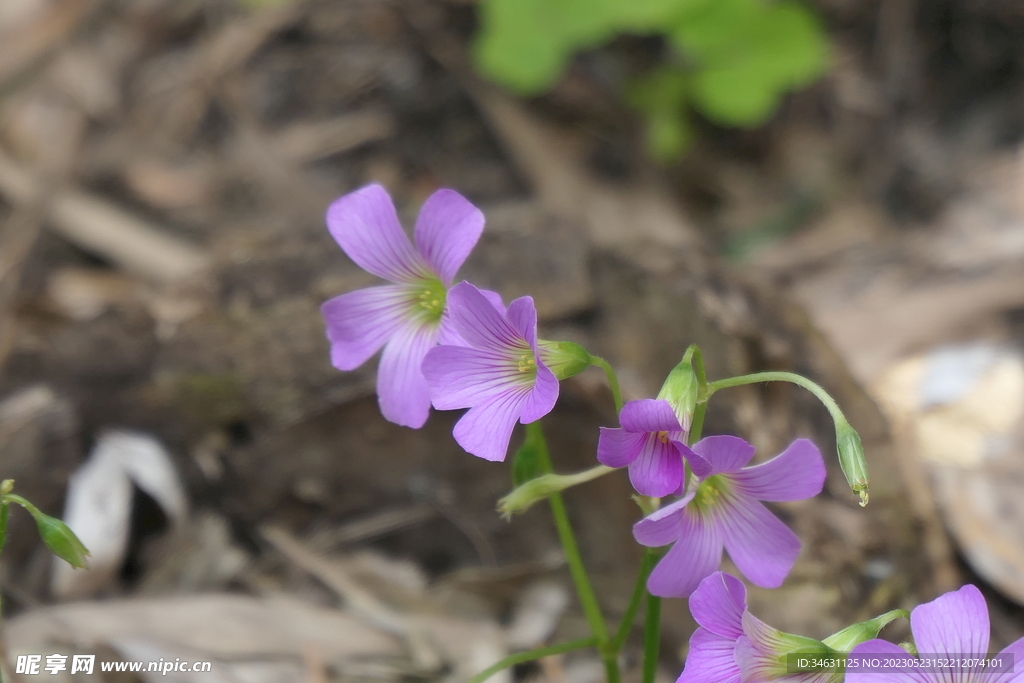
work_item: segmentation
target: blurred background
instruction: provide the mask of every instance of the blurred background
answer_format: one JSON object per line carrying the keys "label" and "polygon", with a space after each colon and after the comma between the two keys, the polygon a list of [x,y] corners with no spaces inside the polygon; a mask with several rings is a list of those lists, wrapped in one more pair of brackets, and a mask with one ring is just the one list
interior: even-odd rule
{"label": "blurred background", "polygon": [[[454,187],[485,211],[486,233],[461,275],[506,296],[534,295],[545,339],[575,339],[614,363],[629,398],[651,397],[690,342],[702,345],[712,378],[774,368],[808,374],[832,392],[863,437],[872,471],[871,504],[859,508],[836,465],[831,421],[816,400],[789,385],[746,387],[716,394],[704,433],[741,433],[767,459],[799,435],[813,438],[827,456],[830,478],[821,497],[775,507],[806,545],[783,588],[750,591],[753,613],[781,629],[819,638],[895,607],[911,607],[970,581],[983,588],[992,612],[993,652],[1024,634],[1024,174],[1024,6],[1016,0],[260,0],[3,0],[0,4],[0,474],[48,514],[64,516],[94,553],[90,570],[74,572],[50,558],[27,517],[15,511],[0,571],[6,660],[21,654],[97,654],[100,660],[212,661],[209,673],[53,675],[61,681],[252,683],[463,680],[506,654],[587,634],[551,525],[541,505],[508,524],[493,509],[512,484],[508,467],[462,453],[449,434],[458,414],[436,413],[421,431],[398,428],[380,418],[374,395],[375,361],[351,374],[330,367],[319,304],[375,280],[352,264],[327,235],[322,216],[331,199],[371,181],[388,187],[407,226],[436,187]],[[624,475],[614,474],[567,493],[570,512],[608,618],[623,614],[640,556],[629,529],[639,515]],[[598,426],[615,424],[614,408],[599,372],[566,381],[548,430],[557,471],[593,465]],[[578,652],[519,667],[492,681],[598,682],[602,668],[591,652]],[[676,679],[693,625],[683,600],[665,600],[661,681]],[[625,651],[628,680],[638,680],[639,637]],[[894,641],[909,634],[903,623],[882,634]]]}

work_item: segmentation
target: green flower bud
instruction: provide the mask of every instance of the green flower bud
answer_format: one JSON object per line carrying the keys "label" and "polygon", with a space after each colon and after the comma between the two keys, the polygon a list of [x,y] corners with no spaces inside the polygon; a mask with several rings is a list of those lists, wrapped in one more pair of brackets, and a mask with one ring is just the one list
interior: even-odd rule
{"label": "green flower bud", "polygon": [[14,483],[15,483],[13,479],[7,479],[0,482],[0,495],[6,495],[10,493],[13,489]]}
{"label": "green flower bud", "polygon": [[697,402],[699,387],[699,383],[695,373],[689,356],[684,356],[683,360],[670,372],[656,398],[668,401],[675,413],[684,431],[689,432]]}
{"label": "green flower bud", "polygon": [[844,422],[836,425],[837,450],[841,468],[853,492],[860,496],[860,503],[862,507],[867,505],[868,501],[869,476],[863,448],[859,435],[848,423]]}
{"label": "green flower bud", "polygon": [[615,470],[602,464],[590,469],[570,475],[546,474],[533,478],[518,486],[509,494],[498,501],[498,511],[508,520],[514,513],[523,512],[536,503],[547,498],[553,494],[568,488],[594,479]]}
{"label": "green flower bud", "polygon": [[895,609],[868,621],[860,622],[847,627],[823,640],[824,643],[834,649],[843,652],[850,652],[857,645],[877,637],[881,629],[897,618],[909,619],[909,612],[902,609]]}
{"label": "green flower bud", "polygon": [[69,563],[72,567],[83,568],[87,566],[87,562],[85,558],[89,556],[89,551],[68,526],[61,520],[39,513],[32,515],[35,519],[39,533],[43,541],[52,553]]}
{"label": "green flower bud", "polygon": [[560,381],[581,373],[591,365],[591,357],[584,347],[577,343],[568,341],[554,341],[538,340],[538,348],[541,361],[552,371],[556,378]]}

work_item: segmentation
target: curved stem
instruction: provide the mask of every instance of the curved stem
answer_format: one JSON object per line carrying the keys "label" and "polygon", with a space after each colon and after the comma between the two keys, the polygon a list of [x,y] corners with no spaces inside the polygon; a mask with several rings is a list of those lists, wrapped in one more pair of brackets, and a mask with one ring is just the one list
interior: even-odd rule
{"label": "curved stem", "polygon": [[611,642],[612,648],[617,652],[621,651],[631,630],[641,603],[645,595],[647,579],[658,557],[658,549],[646,548],[641,563],[632,595],[617,631]]}
{"label": "curved stem", "polygon": [[482,683],[496,673],[519,664],[579,649],[596,646],[597,642],[594,637],[588,637],[542,648],[532,650],[511,655],[501,660],[468,680],[467,683]]}
{"label": "curved stem", "polygon": [[623,405],[623,401],[620,386],[615,371],[607,361],[600,357],[591,355],[590,358],[591,365],[601,368],[604,372],[607,378],[609,386],[613,396],[617,413],[621,412]]}
{"label": "curved stem", "polygon": [[756,373],[714,381],[708,384],[706,396],[710,397],[713,393],[721,389],[770,381],[783,381],[798,385],[809,391],[822,402],[829,412],[836,424],[848,423],[846,419],[835,400],[818,384],[802,376],[788,372],[769,371]]}

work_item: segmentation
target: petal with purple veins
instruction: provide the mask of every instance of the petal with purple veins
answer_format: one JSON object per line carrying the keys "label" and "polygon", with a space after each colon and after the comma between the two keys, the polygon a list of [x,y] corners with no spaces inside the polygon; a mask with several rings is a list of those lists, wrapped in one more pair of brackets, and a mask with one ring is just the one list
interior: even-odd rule
{"label": "petal with purple veins", "polygon": [[649,576],[647,586],[650,593],[655,596],[683,598],[689,596],[698,586],[701,581],[716,570],[721,562],[723,543],[719,530],[713,525],[683,513],[678,540],[662,558]]}
{"label": "petal with purple veins", "polygon": [[522,406],[520,420],[524,425],[535,421],[546,415],[553,409],[559,395],[559,383],[552,372],[535,357],[536,363],[536,375],[534,379],[533,387]]}
{"label": "petal with purple veins", "polygon": [[350,292],[333,298],[322,304],[321,311],[325,320],[327,336],[331,343],[331,362],[338,370],[352,370],[358,368],[384,345],[387,341],[408,320],[410,307],[408,288],[400,285],[383,285]]}
{"label": "petal with purple veins", "polygon": [[988,654],[990,632],[989,615],[985,599],[975,586],[969,584],[956,591],[947,593],[928,603],[916,607],[911,614],[911,629],[919,652],[937,655],[964,656]]}
{"label": "petal with purple veins", "polygon": [[[849,666],[845,678],[845,683],[936,683],[933,673],[916,671],[912,670],[921,666],[913,664],[915,658],[895,644],[879,639],[873,639],[859,644],[848,654],[853,663],[862,660],[883,659],[894,665],[890,667]],[[901,663],[905,661],[909,666],[907,671],[901,671],[895,668],[896,661]]]}
{"label": "petal with purple veins", "polygon": [[328,230],[337,243],[354,262],[368,272],[396,283],[410,283],[423,278],[430,278],[434,275],[427,264],[413,246],[402,229],[390,196],[380,185],[370,185],[336,199],[328,208],[326,218]]}
{"label": "petal with purple veins", "polygon": [[740,491],[756,499],[766,501],[794,501],[812,497],[820,493],[824,484],[826,472],[820,450],[808,439],[797,439],[784,451],[774,458],[762,464],[735,472],[732,476]]}
{"label": "petal with purple veins", "polygon": [[703,580],[689,599],[689,610],[698,624],[712,633],[734,640],[743,634],[742,620],[746,607],[746,590],[741,580],[727,573],[718,570]]}
{"label": "petal with purple veins", "polygon": [[456,274],[478,241],[483,230],[485,220],[482,212],[457,192],[449,189],[442,189],[433,193],[422,206],[415,225],[414,238],[418,250],[446,286],[450,286]]}
{"label": "petal with purple veins", "polygon": [[471,408],[457,423],[453,431],[453,436],[463,449],[473,455],[492,461],[503,461],[506,456],[512,430],[521,413],[523,403],[526,398],[526,392],[510,390]]}
{"label": "petal with purple veins", "polygon": [[[440,410],[448,410],[470,407],[490,400],[504,393],[521,375],[510,359],[500,351],[460,346],[436,346],[427,352],[422,364],[422,371],[427,380],[433,405]],[[528,390],[524,384],[523,391]]]}
{"label": "petal with purple veins", "polygon": [[659,547],[667,545],[676,541],[681,533],[685,508],[693,500],[694,494],[690,493],[686,496],[653,512],[635,524],[633,528],[633,534],[636,541],[642,545],[650,547]]}
{"label": "petal with purple veins", "polygon": [[754,456],[755,450],[753,446],[739,437],[724,435],[706,437],[691,447],[694,452],[710,463],[711,471],[708,475],[720,473],[731,473],[739,470],[749,463]]}
{"label": "petal with purple veins", "polygon": [[392,337],[384,348],[377,374],[377,391],[380,408],[384,417],[393,423],[417,429],[423,426],[429,416],[430,400],[429,388],[421,369],[424,358],[429,350],[435,346],[439,332],[434,325],[409,323]]}
{"label": "petal with purple veins", "polygon": [[678,420],[668,401],[653,399],[642,399],[627,403],[620,412],[620,423],[626,430],[634,432],[656,432],[660,431],[675,432],[682,430]]}
{"label": "petal with purple veins", "polygon": [[741,495],[733,494],[713,516],[714,524],[720,529],[726,549],[736,565],[745,576],[756,585],[767,588],[774,588],[780,586],[791,569],[800,550],[801,543],[796,535],[761,503]]}
{"label": "petal with purple veins", "polygon": [[640,452],[647,438],[647,434],[627,431],[622,428],[611,428],[601,427],[597,450],[597,458],[599,462],[609,467],[618,468],[626,466],[634,460]]}
{"label": "petal with purple veins", "polygon": [[521,335],[495,307],[491,301],[474,286],[466,282],[461,282],[448,291],[447,302],[453,328],[467,343],[476,348],[501,349],[529,349]]}
{"label": "petal with purple veins", "polygon": [[673,443],[662,439],[658,433],[651,432],[647,434],[637,458],[629,466],[629,476],[634,489],[642,495],[659,498],[672,493],[679,488],[683,475],[682,456]]}
{"label": "petal with purple veins", "polygon": [[689,652],[686,659],[685,666],[676,683],[707,683],[711,681],[718,683],[740,683],[741,673],[734,656],[735,638],[726,638],[715,634],[703,628],[697,628],[689,640]]}

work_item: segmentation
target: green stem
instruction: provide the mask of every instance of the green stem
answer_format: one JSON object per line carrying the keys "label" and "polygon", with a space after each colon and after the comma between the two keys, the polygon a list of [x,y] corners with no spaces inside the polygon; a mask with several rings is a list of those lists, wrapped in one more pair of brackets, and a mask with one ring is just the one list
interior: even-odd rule
{"label": "green stem", "polygon": [[611,647],[617,652],[621,651],[631,630],[641,603],[645,595],[647,579],[659,556],[657,549],[646,548],[641,563],[632,595],[615,636],[611,642]]}
{"label": "green stem", "polygon": [[[556,492],[549,497],[549,503],[555,524],[578,596],[583,611],[604,661],[608,683],[619,683],[619,674],[616,653],[608,649],[609,639],[608,630],[582,560],[568,516],[564,501],[560,493]],[[553,469],[546,442],[539,421],[526,425],[530,438],[535,438],[540,447],[538,451],[538,459],[541,472],[552,473]]]}
{"label": "green stem", "polygon": [[[10,507],[5,495],[0,501],[0,552],[2,552],[6,542],[7,531]],[[0,663],[0,683],[3,683],[4,679],[3,676],[2,663]],[[2,617],[2,593],[0,593],[0,617]]]}
{"label": "green stem", "polygon": [[595,637],[588,637],[542,648],[532,650],[511,655],[501,660],[470,679],[466,683],[482,683],[495,674],[503,670],[519,664],[579,649],[596,646],[597,642]]}
{"label": "green stem", "polygon": [[788,372],[769,371],[756,373],[714,381],[707,385],[706,397],[710,397],[714,393],[720,389],[771,381],[781,381],[793,383],[806,389],[818,398],[828,410],[837,425],[847,423],[846,419],[835,400],[818,384],[802,376]]}
{"label": "green stem", "polygon": [[605,374],[614,400],[617,413],[621,412],[623,405],[623,400],[619,383],[615,372],[611,365],[601,357],[590,355],[590,361],[591,365],[601,368]]}
{"label": "green stem", "polygon": [[642,683],[654,683],[658,664],[660,644],[660,626],[661,598],[648,593],[646,597],[645,614],[644,652],[643,660]]}

